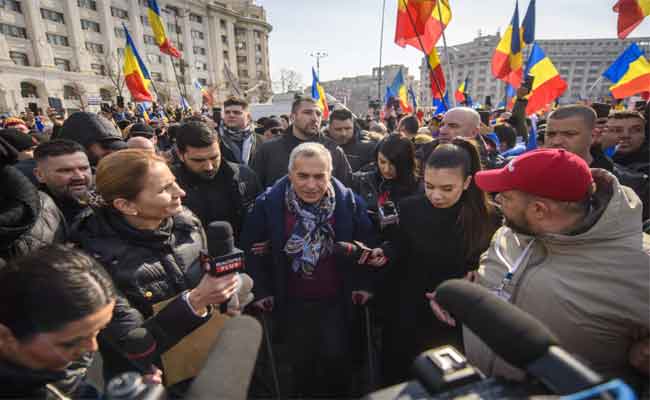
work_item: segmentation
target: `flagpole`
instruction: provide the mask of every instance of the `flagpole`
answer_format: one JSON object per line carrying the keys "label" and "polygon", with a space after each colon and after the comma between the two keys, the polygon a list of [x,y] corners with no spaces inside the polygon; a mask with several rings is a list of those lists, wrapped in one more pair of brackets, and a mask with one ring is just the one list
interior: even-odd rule
{"label": "flagpole", "polygon": [[589,89],[588,93],[591,98],[591,96],[592,92],[595,87],[603,80],[603,76],[601,75],[594,83]]}
{"label": "flagpole", "polygon": [[[181,97],[181,106],[182,104],[182,98],[186,98],[185,97],[182,90],[180,82],[178,78],[178,75],[176,71],[176,67],[174,62],[174,58],[170,55],[170,58],[172,66],[173,71],[178,88],[179,92],[179,94]],[[181,58],[179,62],[183,62]],[[188,100],[186,99],[185,99],[186,101]]]}
{"label": "flagpole", "polygon": [[[453,66],[450,59],[448,49],[446,38],[445,29],[442,29],[443,44],[445,52],[445,56],[449,70],[449,84],[448,90],[455,94],[454,87],[455,82]],[[441,23],[443,18],[441,8],[442,7],[438,6],[439,16]],[[451,102],[453,107],[457,106],[456,105],[455,100],[455,96],[452,96]],[[449,0],[438,0],[442,2],[446,2]],[[450,5],[447,5],[450,9]]]}
{"label": "flagpole", "polygon": [[379,58],[379,64],[377,80],[378,88],[378,93],[377,98],[381,101],[382,96],[381,92],[382,72],[382,66],[383,44],[384,26],[385,16],[386,0],[383,0],[382,10],[381,23],[380,41]]}
{"label": "flagpole", "polygon": [[[415,34],[421,49],[425,56],[426,61],[430,77],[434,81],[439,93],[441,97],[441,100],[448,110],[448,106],[443,93],[440,85],[437,79],[433,73],[433,69],[430,63],[429,56],[424,48],[420,35],[417,31],[414,19],[409,10],[407,5],[406,0],[401,0],[405,8]],[[443,30],[443,36],[444,34],[444,28]],[[441,12],[439,8],[440,14]],[[442,23],[442,17],[441,20]]]}

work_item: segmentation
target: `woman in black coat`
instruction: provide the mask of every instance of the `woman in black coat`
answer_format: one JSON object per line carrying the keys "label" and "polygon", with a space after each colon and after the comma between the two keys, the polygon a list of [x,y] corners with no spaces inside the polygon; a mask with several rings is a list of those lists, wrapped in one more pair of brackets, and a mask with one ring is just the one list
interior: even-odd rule
{"label": "woman in black coat", "polygon": [[392,291],[383,293],[387,321],[384,330],[383,350],[384,384],[392,384],[408,379],[411,365],[416,356],[427,349],[449,344],[462,350],[460,328],[451,328],[436,319],[430,309],[425,293],[433,291],[441,283],[448,279],[459,278],[471,278],[478,267],[479,256],[488,247],[490,238],[495,230],[493,212],[484,193],[479,190],[472,180],[473,174],[481,169],[478,151],[470,141],[458,138],[451,143],[439,145],[434,149],[425,166],[424,179],[425,193],[402,200],[399,205],[400,221],[396,230],[392,232],[390,245],[397,259],[390,270]]}
{"label": "woman in black coat", "polygon": [[[102,159],[98,166],[96,177],[96,186],[104,204],[94,210],[94,214],[81,223],[76,239],[82,248],[103,264],[123,297],[118,298],[113,319],[99,339],[104,362],[104,374],[107,379],[125,370],[132,370],[133,366],[125,356],[130,332],[137,328],[144,328],[153,338],[156,347],[146,359],[161,367],[159,356],[211,318],[212,304],[222,304],[235,293],[239,279],[233,274],[218,278],[205,274],[197,284],[189,279],[187,271],[198,263],[200,252],[207,248],[205,234],[198,219],[180,204],[184,193],[175,182],[175,178],[162,158],[144,150],[129,149],[114,153]],[[171,301],[154,316],[154,305],[167,300]]]}

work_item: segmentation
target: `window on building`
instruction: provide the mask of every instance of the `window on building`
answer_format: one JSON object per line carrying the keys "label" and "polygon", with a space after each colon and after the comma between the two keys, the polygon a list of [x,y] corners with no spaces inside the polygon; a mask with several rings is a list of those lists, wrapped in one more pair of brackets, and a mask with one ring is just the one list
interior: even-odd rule
{"label": "window on building", "polygon": [[36,86],[28,82],[22,82],[20,83],[21,91],[21,97],[26,98],[37,98],[39,97],[38,92]]}
{"label": "window on building", "polygon": [[46,36],[47,40],[51,45],[64,46],[68,47],[69,45],[68,38],[65,36],[55,34],[47,33],[46,32]]}
{"label": "window on building", "polygon": [[180,26],[175,24],[176,23],[167,23],[167,29],[169,33],[173,33],[180,34],[182,33],[182,30]]}
{"label": "window on building", "polygon": [[140,15],[141,23],[145,26],[150,26],[148,19],[149,18],[145,15]]}
{"label": "window on building", "polygon": [[203,22],[203,17],[199,15],[192,13],[190,13],[189,16],[190,21],[195,22],[202,24]]}
{"label": "window on building", "polygon": [[223,51],[223,57],[225,60],[229,60],[229,52],[227,51]]}
{"label": "window on building", "polygon": [[258,44],[255,47],[256,52],[260,53],[261,51],[262,53],[262,45]]}
{"label": "window on building", "polygon": [[112,6],[110,9],[111,10],[111,14],[114,18],[115,17],[122,19],[128,19],[128,13],[126,10]]}
{"label": "window on building", "polygon": [[201,61],[196,61],[195,64],[195,68],[198,70],[203,71],[207,71],[207,63],[205,63]]}
{"label": "window on building", "polygon": [[206,49],[202,47],[194,46],[193,49],[193,54],[198,55],[198,54],[203,55],[207,54],[206,53]]}
{"label": "window on building", "polygon": [[76,89],[73,86],[65,85],[63,89],[64,89],[64,99],[69,100],[78,100],[79,96]]}
{"label": "window on building", "polygon": [[15,63],[13,64],[24,66],[29,66],[29,62],[27,54],[22,52],[10,51],[9,53],[11,60]]}
{"label": "window on building", "polygon": [[150,63],[159,64],[163,63],[162,62],[162,56],[158,54],[148,54],[147,57]]}
{"label": "window on building", "polygon": [[107,101],[109,102],[113,100],[112,90],[106,89],[100,89],[99,93],[102,101]]}
{"label": "window on building", "polygon": [[248,70],[242,69],[240,70],[239,71],[239,76],[244,78],[248,78]]}
{"label": "window on building", "polygon": [[143,40],[145,44],[152,45],[156,46],[157,45],[154,37],[150,35],[146,35],[146,33],[143,37]]}
{"label": "window on building", "polygon": [[65,24],[64,16],[62,13],[42,8],[40,10],[42,18],[48,20],[58,23]]}
{"label": "window on building", "polygon": [[246,29],[242,28],[235,27],[235,35],[238,36],[244,36],[246,33]]}
{"label": "window on building", "polygon": [[22,11],[21,6],[19,2],[14,0],[0,0],[0,8],[10,11],[16,12],[18,13],[22,13]]}
{"label": "window on building", "polygon": [[580,76],[584,74],[584,70],[582,69],[575,69],[574,72],[574,76],[580,75]]}
{"label": "window on building", "polygon": [[220,27],[223,29],[227,29],[227,25],[225,20],[221,19],[220,22]]}
{"label": "window on building", "polygon": [[222,44],[226,44],[227,46],[228,42],[228,37],[225,35],[221,35]]}
{"label": "window on building", "polygon": [[237,56],[237,62],[240,63],[247,63],[247,57],[245,56]]}
{"label": "window on building", "polygon": [[167,12],[168,13],[172,15],[170,16],[178,16],[179,14],[178,8],[168,5],[165,8]]}
{"label": "window on building", "polygon": [[69,71],[71,70],[70,65],[70,61],[66,59],[58,58],[54,58],[54,63],[56,68],[62,71]]}
{"label": "window on building", "polygon": [[207,80],[204,78],[198,78],[197,81],[203,86],[207,86]]}
{"label": "window on building", "polygon": [[87,30],[92,31],[99,33],[100,33],[100,26],[98,22],[82,19],[81,20],[81,26],[83,30]]}
{"label": "window on building", "polygon": [[106,74],[105,70],[105,66],[102,64],[91,64],[91,68],[96,75],[105,76]]}
{"label": "window on building", "polygon": [[26,30],[25,28],[7,24],[0,23],[0,33],[13,37],[27,39]]}
{"label": "window on building", "polygon": [[80,8],[84,8],[96,11],[97,9],[96,1],[94,0],[78,0],[78,5]]}
{"label": "window on building", "polygon": [[263,34],[259,31],[255,30],[254,33],[254,37],[257,39],[261,39],[262,35]]}
{"label": "window on building", "polygon": [[124,29],[121,27],[115,27],[114,30],[115,36],[121,38],[125,38],[126,36]]}
{"label": "window on building", "polygon": [[117,48],[117,52],[119,56],[123,58],[125,54],[125,49],[123,48]]}
{"label": "window on building", "polygon": [[256,77],[258,80],[263,79],[264,79],[264,75],[263,71],[259,70],[257,71],[256,72]]}
{"label": "window on building", "polygon": [[198,39],[203,40],[204,38],[204,33],[200,31],[195,30],[191,30],[191,35],[193,39]]}
{"label": "window on building", "polygon": [[256,63],[256,65],[259,65],[263,64],[263,58],[261,56],[257,56],[255,59]]}
{"label": "window on building", "polygon": [[586,64],[586,62],[582,61],[579,61],[575,62],[575,65],[578,66],[585,66]]}
{"label": "window on building", "polygon": [[238,42],[236,46],[238,48],[236,49],[245,50],[247,48],[246,43],[247,42]]}
{"label": "window on building", "polygon": [[103,46],[102,44],[85,41],[85,47],[88,52],[92,54],[103,54],[104,52]]}
{"label": "window on building", "polygon": [[162,74],[158,72],[151,72],[150,74],[152,79],[155,81],[160,82],[162,82]]}

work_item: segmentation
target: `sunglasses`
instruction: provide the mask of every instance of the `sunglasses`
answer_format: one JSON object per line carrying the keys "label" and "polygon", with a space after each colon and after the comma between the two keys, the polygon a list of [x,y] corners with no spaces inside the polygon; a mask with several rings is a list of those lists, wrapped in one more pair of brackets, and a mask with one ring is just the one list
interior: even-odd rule
{"label": "sunglasses", "polygon": [[283,130],[282,128],[273,128],[270,130],[273,135],[278,135],[282,134]]}

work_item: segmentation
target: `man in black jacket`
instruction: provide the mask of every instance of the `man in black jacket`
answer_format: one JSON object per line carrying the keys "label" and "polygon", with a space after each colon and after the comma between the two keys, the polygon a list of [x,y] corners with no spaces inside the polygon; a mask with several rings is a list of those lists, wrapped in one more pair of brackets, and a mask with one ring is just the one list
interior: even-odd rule
{"label": "man in black jacket", "polygon": [[259,149],[251,166],[258,176],[263,187],[270,187],[280,178],[287,174],[290,152],[302,142],[317,142],[323,144],[332,155],[333,167],[333,176],[342,181],[345,185],[349,185],[351,174],[351,167],[342,149],[335,142],[319,133],[322,117],[322,112],[314,100],[309,97],[299,97],[293,102],[291,117],[293,124],[288,127],[286,133],[281,137],[264,143]]}
{"label": "man in black jacket", "polygon": [[344,152],[349,162],[353,172],[355,172],[374,161],[376,144],[366,141],[362,141],[360,128],[354,122],[352,113],[346,109],[338,109],[331,112],[329,118],[328,137],[338,144]]}
{"label": "man in black jacket", "polygon": [[180,125],[177,129],[177,144],[180,163],[173,166],[172,170],[179,184],[186,193],[182,203],[197,215],[204,227],[214,220],[227,221],[233,226],[235,239],[238,240],[244,216],[249,205],[253,204],[257,195],[262,191],[254,171],[244,165],[222,160],[219,138],[207,125],[199,122],[189,122]]}
{"label": "man in black jacket", "polygon": [[239,164],[249,165],[254,158],[260,146],[264,141],[264,137],[254,132],[251,117],[248,108],[248,102],[242,98],[230,97],[224,103],[224,114],[223,125],[220,129],[220,149],[223,156],[227,161]]}

